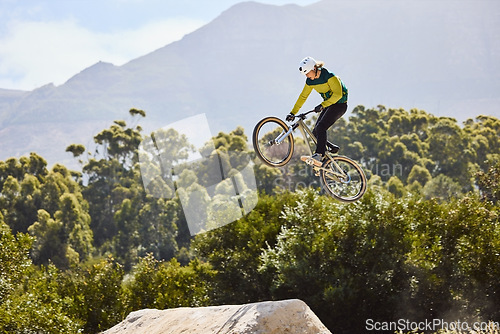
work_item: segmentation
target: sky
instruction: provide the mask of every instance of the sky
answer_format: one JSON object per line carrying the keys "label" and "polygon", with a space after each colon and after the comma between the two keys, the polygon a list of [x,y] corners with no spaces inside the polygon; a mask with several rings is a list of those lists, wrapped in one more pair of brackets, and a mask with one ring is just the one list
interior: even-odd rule
{"label": "sky", "polygon": [[[57,86],[62,84],[74,75],[99,61],[108,62],[120,66],[135,58],[142,56],[179,39],[213,20],[220,14],[242,0],[125,0],[0,0],[0,88],[7,89],[30,90],[52,83]],[[295,4],[305,6],[319,0],[259,0],[259,2],[274,5]]]}

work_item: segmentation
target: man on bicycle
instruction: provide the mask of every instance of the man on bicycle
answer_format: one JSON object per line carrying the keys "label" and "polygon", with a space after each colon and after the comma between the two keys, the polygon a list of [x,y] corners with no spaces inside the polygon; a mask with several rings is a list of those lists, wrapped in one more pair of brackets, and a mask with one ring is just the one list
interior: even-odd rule
{"label": "man on bicycle", "polygon": [[327,136],[327,131],[347,110],[348,91],[341,79],[323,67],[324,63],[319,61],[315,61],[312,57],[306,57],[299,63],[299,71],[306,75],[306,83],[291,112],[287,115],[286,120],[291,122],[305,102],[313,89],[317,91],[323,99],[322,103],[315,107],[315,111],[320,113],[312,133],[317,139],[317,143],[315,153],[311,156],[304,156],[300,159],[314,166],[321,167],[323,158],[326,150]]}

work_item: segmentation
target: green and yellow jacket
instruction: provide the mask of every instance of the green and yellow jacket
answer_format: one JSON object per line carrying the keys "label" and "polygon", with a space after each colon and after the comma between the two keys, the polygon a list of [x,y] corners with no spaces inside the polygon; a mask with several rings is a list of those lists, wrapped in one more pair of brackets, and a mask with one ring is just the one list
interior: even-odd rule
{"label": "green and yellow jacket", "polygon": [[324,108],[337,103],[346,103],[348,98],[348,90],[339,78],[322,67],[320,75],[316,80],[307,79],[304,87],[296,103],[291,112],[292,114],[296,114],[305,102],[313,89],[315,89],[322,97],[324,101],[321,103]]}

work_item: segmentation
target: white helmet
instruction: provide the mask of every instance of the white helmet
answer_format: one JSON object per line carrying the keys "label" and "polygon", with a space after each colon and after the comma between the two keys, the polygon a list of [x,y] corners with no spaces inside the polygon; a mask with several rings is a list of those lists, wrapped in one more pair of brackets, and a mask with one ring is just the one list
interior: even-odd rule
{"label": "white helmet", "polygon": [[299,67],[299,71],[305,75],[306,74],[315,68],[316,64],[316,61],[311,57],[306,57],[300,62]]}

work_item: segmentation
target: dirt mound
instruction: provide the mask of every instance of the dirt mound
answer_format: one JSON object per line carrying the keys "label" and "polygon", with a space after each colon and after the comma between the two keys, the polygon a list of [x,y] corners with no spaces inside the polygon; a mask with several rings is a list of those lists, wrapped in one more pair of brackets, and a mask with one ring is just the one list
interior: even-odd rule
{"label": "dirt mound", "polygon": [[102,334],[162,334],[166,333],[173,334],[187,333],[192,334],[251,334],[276,334],[280,333],[321,334],[331,333],[304,302],[296,299],[291,300],[263,302],[241,305],[229,305],[194,308],[182,308],[162,310],[146,309],[130,313],[125,320]]}

